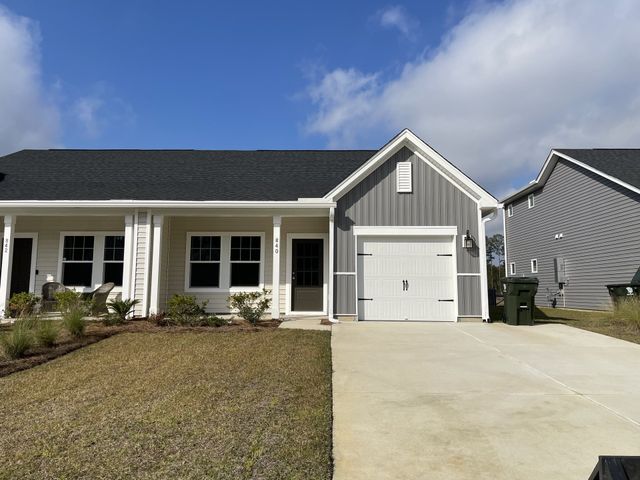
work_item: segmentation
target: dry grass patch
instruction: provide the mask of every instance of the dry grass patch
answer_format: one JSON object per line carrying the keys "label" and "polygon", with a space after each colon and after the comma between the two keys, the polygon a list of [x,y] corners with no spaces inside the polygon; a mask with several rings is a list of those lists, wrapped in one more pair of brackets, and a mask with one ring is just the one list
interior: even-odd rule
{"label": "dry grass patch", "polygon": [[331,374],[330,335],[326,332],[273,329],[256,332],[222,332],[122,333],[37,367],[0,379],[0,403],[4,407],[0,423],[0,449],[3,457],[0,478],[202,478],[237,479],[329,479],[331,475]]}
{"label": "dry grass patch", "polygon": [[[576,310],[544,307],[536,309],[535,322],[540,323],[560,323],[633,342],[640,343],[640,329],[638,324],[634,319],[634,305],[626,305],[615,312]],[[502,307],[493,307],[491,314],[492,321],[502,321]],[[631,312],[626,311],[631,308]]]}

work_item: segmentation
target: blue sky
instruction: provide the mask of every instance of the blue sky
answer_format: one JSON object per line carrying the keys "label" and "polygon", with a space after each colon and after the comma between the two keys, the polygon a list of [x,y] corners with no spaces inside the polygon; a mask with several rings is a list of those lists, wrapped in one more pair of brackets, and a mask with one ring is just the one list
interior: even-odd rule
{"label": "blue sky", "polygon": [[[63,100],[72,102],[80,98],[99,98],[105,105],[95,113],[100,125],[87,129],[75,124],[73,115],[66,119],[61,142],[67,147],[202,148],[324,148],[328,142],[321,135],[307,134],[303,128],[312,107],[303,97],[311,77],[337,65],[351,65],[364,70],[397,68],[427,45],[437,42],[447,23],[451,7],[448,2],[417,2],[411,7],[413,15],[421,16],[423,27],[416,34],[420,41],[407,40],[395,30],[382,27],[374,17],[387,5],[383,2],[248,2],[104,1],[61,1],[51,2],[20,0],[3,2],[13,13],[36,20],[40,29],[43,80],[45,85],[56,85]],[[382,135],[370,148],[388,140]]]}
{"label": "blue sky", "polygon": [[377,148],[406,126],[499,197],[533,179],[551,147],[640,147],[640,3],[635,0],[504,0],[369,2],[325,2],[93,1],[0,0],[0,154],[28,147],[256,149]]}

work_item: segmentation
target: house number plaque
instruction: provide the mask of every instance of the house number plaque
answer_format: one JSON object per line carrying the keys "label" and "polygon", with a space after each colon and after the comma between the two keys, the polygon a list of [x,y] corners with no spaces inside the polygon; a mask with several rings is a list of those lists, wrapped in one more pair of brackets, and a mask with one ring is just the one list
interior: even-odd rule
{"label": "house number plaque", "polygon": [[277,254],[278,254],[279,250],[279,238],[276,237],[274,240],[274,253]]}

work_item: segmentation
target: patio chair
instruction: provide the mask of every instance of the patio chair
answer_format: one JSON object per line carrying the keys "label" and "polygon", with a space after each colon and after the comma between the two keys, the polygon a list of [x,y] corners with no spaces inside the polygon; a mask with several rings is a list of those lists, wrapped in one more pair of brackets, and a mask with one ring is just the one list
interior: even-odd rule
{"label": "patio chair", "polygon": [[86,300],[92,300],[92,314],[96,316],[108,313],[107,305],[106,304],[109,294],[114,287],[114,283],[109,282],[102,285],[92,292],[82,294],[82,298]]}
{"label": "patio chair", "polygon": [[56,311],[57,301],[55,294],[60,292],[64,292],[66,289],[64,285],[58,282],[47,282],[42,285],[42,289],[41,312],[47,312]]}

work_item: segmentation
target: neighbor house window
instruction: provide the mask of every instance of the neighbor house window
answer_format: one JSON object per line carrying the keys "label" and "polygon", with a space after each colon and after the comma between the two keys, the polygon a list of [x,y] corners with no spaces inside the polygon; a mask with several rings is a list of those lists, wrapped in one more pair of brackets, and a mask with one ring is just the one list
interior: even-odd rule
{"label": "neighbor house window", "polygon": [[507,215],[508,217],[512,217],[513,215],[513,205],[509,204],[507,208]]}
{"label": "neighbor house window", "polygon": [[516,273],[516,265],[513,261],[509,266],[510,275],[515,275]]}
{"label": "neighbor house window", "polygon": [[220,284],[221,236],[190,236],[189,273],[189,287],[200,288],[218,288]]}
{"label": "neighbor house window", "polygon": [[103,283],[113,282],[115,286],[122,286],[123,282],[124,250],[124,235],[110,235],[105,237],[103,264]]}
{"label": "neighbor house window", "polygon": [[529,194],[528,197],[528,208],[533,208],[535,205],[535,198],[534,194]]}
{"label": "neighbor house window", "polygon": [[92,286],[94,247],[94,236],[65,236],[63,246],[62,269],[62,283],[68,286],[79,286],[88,287]]}
{"label": "neighbor house window", "polygon": [[260,285],[261,240],[261,236],[232,236],[230,247],[230,287],[256,287]]}
{"label": "neighbor house window", "polygon": [[537,259],[531,259],[531,273],[538,273],[538,263]]}

